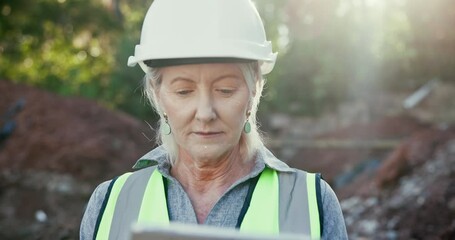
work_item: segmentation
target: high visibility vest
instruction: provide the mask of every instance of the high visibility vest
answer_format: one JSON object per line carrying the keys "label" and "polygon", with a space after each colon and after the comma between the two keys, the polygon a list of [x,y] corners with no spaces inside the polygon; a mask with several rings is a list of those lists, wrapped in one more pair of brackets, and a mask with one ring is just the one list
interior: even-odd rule
{"label": "high visibility vest", "polygon": [[[297,170],[296,172],[278,172],[266,167],[261,174],[251,197],[251,201],[240,227],[243,232],[276,234],[283,233],[305,234],[313,239],[319,239],[322,233],[322,226],[323,218],[320,189],[320,175]],[[133,173],[126,173],[111,181],[99,214],[94,234],[94,239],[101,240],[127,239],[132,223],[163,225],[169,225],[169,218],[163,178],[155,166],[139,170]]]}

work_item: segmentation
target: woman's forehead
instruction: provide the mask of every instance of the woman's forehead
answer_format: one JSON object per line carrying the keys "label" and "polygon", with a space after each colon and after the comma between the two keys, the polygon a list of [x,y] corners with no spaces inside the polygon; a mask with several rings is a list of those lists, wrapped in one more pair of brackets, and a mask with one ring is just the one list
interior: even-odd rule
{"label": "woman's forehead", "polygon": [[171,79],[179,77],[183,77],[196,80],[196,79],[205,78],[210,79],[225,75],[231,75],[239,78],[243,78],[243,74],[238,64],[234,63],[208,63],[206,64],[197,64],[185,65],[173,66],[165,67],[160,70],[163,79]]}

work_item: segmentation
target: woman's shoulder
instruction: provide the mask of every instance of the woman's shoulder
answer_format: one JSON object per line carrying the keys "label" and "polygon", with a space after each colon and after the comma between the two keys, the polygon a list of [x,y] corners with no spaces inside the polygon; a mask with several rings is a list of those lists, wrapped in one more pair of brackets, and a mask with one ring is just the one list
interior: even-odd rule
{"label": "woman's shoulder", "polygon": [[[293,168],[295,172],[286,172],[283,174],[290,175],[288,174],[293,175],[294,178],[298,179],[307,178],[308,174],[312,174],[311,175],[310,177],[314,177],[315,179],[316,186],[318,193],[320,196],[322,203],[324,206],[329,208],[334,207],[338,207],[339,203],[336,195],[334,191],[327,181],[323,179],[322,175],[319,173],[312,173],[304,170],[298,169]],[[327,207],[330,206],[332,207]]]}
{"label": "woman's shoulder", "polygon": [[101,204],[107,192],[109,187],[111,184],[113,180],[107,180],[98,185],[93,192],[90,200],[92,200],[92,198],[97,201],[97,202],[101,200]]}
{"label": "woman's shoulder", "polygon": [[80,229],[80,239],[92,239],[92,238],[96,224],[97,219],[105,197],[112,180],[110,180],[102,183],[97,186],[92,194],[88,203],[86,207],[85,212],[82,219]]}
{"label": "woman's shoulder", "polygon": [[120,175],[110,180],[103,182],[96,187],[93,192],[88,202],[81,222],[80,233],[81,239],[92,239],[98,216],[105,200],[108,195],[109,190],[118,178],[122,176],[137,176],[149,173],[155,169],[155,166],[145,168],[132,172],[128,172]]}

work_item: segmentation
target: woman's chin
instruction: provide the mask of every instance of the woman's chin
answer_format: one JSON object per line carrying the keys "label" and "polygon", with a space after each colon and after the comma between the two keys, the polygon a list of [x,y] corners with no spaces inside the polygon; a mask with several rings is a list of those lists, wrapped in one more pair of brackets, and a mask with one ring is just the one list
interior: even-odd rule
{"label": "woman's chin", "polygon": [[234,149],[234,148],[223,145],[215,144],[217,145],[203,145],[195,146],[188,152],[191,158],[196,161],[203,162],[214,161],[218,161],[223,159],[230,155]]}

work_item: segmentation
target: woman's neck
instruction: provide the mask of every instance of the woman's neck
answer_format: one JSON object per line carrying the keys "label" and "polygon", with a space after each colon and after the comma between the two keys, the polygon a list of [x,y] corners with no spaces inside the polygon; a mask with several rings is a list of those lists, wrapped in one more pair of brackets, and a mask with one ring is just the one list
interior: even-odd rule
{"label": "woman's neck", "polygon": [[175,177],[183,186],[187,191],[187,188],[198,192],[203,193],[208,189],[216,188],[228,185],[227,188],[240,178],[247,175],[251,171],[252,165],[252,161],[245,161],[237,149],[234,150],[218,159],[209,160],[205,159],[201,160],[192,158],[191,156],[182,153],[171,170],[171,175]]}
{"label": "woman's neck", "polygon": [[180,155],[179,159],[171,169],[171,175],[178,180],[188,195],[193,205],[199,222],[203,223],[211,209],[219,199],[227,190],[233,184],[238,180],[250,173],[254,163],[253,161],[247,161],[243,160],[237,149],[221,158],[210,161],[206,160],[200,161],[184,154]]}

